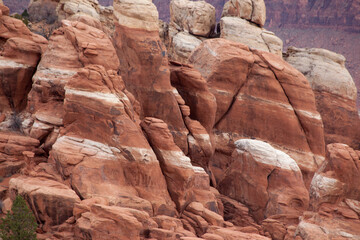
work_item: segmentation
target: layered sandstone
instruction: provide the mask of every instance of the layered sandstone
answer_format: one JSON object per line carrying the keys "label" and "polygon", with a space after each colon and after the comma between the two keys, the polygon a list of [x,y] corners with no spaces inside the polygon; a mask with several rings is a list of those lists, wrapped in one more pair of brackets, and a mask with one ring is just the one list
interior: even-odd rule
{"label": "layered sandstone", "polygon": [[[286,154],[273,148],[269,144],[256,140],[242,139],[235,142],[236,148],[232,155],[232,160],[227,168],[224,175],[219,182],[218,188],[222,194],[246,204],[258,222],[274,215],[285,214],[300,216],[308,207],[309,201],[308,192],[304,184],[300,169],[294,160]],[[256,172],[250,169],[257,169]]]}
{"label": "layered sandstone", "polygon": [[[0,154],[0,169],[5,176],[0,188],[3,211],[9,210],[16,194],[22,195],[27,201],[39,224],[38,239],[221,239],[326,239],[359,238],[359,176],[358,172],[359,152],[343,144],[329,144],[325,160],[325,145],[322,118],[316,109],[316,95],[305,77],[275,54],[254,49],[242,44],[223,39],[206,40],[183,29],[172,36],[179,36],[180,62],[168,61],[166,50],[159,37],[156,7],[148,0],[135,1],[117,0],[114,5],[116,31],[112,38],[104,32],[100,21],[90,16],[81,1],[60,1],[76,11],[85,11],[66,17],[59,29],[54,32],[45,51],[46,41],[36,41],[17,51],[20,40],[7,40],[6,56],[21,61],[34,61],[42,56],[33,78],[28,104],[18,112],[1,115]],[[348,98],[354,92],[345,77],[342,84],[328,87],[322,79],[315,87]],[[322,60],[329,66],[336,62],[343,66],[341,57],[321,51]],[[24,27],[3,31],[14,36]],[[28,54],[27,47],[36,49],[36,54]],[[12,102],[18,96],[6,95]],[[246,21],[239,12],[237,19]],[[184,62],[190,54],[190,65]],[[9,74],[9,79],[16,79],[14,74]],[[181,42],[185,35],[189,41]]]}
{"label": "layered sandstone", "polygon": [[323,127],[320,114],[316,110],[314,94],[306,78],[300,73],[276,55],[255,50],[251,51],[244,45],[221,39],[204,41],[192,54],[190,61],[206,80],[210,91],[216,98],[217,106],[214,131],[216,139],[216,155],[212,164],[217,169],[226,164],[225,156],[230,156],[234,147],[234,142],[241,138],[251,137],[267,141],[289,154],[298,164],[305,176],[307,186],[312,176],[324,159],[324,146]]}
{"label": "layered sandstone", "polygon": [[15,111],[19,112],[25,108],[27,99],[27,95],[31,88],[31,79],[34,72],[47,43],[47,40],[38,35],[32,33],[23,22],[9,16],[8,8],[1,4],[0,23],[0,37],[1,41],[0,46],[1,51],[0,56],[0,67],[2,74],[1,83],[0,98],[1,102],[0,107],[1,112]]}
{"label": "layered sandstone", "polygon": [[170,15],[171,17],[170,24],[177,29],[188,32],[191,34],[199,36],[208,37],[213,30],[216,22],[215,17],[215,9],[212,5],[208,4],[204,1],[200,1],[178,0],[172,0],[170,4]]}
{"label": "layered sandstone", "polygon": [[312,208],[315,212],[306,212],[301,219],[296,231],[296,235],[300,236],[304,239],[316,239],[347,238],[356,239],[360,237],[359,226],[359,196],[358,184],[360,180],[358,173],[359,157],[359,152],[344,144],[336,144],[327,145],[327,158],[314,177],[310,189],[310,201]]}
{"label": "layered sandstone", "polygon": [[221,37],[232,41],[239,42],[248,46],[251,48],[273,53],[282,56],[282,51],[283,45],[282,40],[273,33],[257,26],[243,19],[234,17],[223,17],[220,22]]}
{"label": "layered sandstone", "polygon": [[242,18],[257,24],[262,27],[265,23],[266,19],[266,8],[265,4],[263,0],[228,0],[230,1],[226,2],[223,8],[222,17],[227,17],[225,16]]}
{"label": "layered sandstone", "polygon": [[356,149],[359,149],[360,135],[360,131],[354,130],[360,128],[360,120],[356,106],[357,90],[354,82],[350,74],[345,67],[345,58],[341,55],[329,51],[324,49],[300,49],[292,47],[288,49],[285,60],[295,67],[307,77],[315,94],[317,108],[321,115],[324,125],[326,143],[334,143],[339,142],[348,144]]}

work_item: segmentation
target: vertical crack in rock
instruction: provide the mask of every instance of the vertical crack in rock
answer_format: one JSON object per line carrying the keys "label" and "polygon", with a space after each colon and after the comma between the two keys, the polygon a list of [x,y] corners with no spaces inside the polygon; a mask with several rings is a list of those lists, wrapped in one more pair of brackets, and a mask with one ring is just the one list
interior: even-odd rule
{"label": "vertical crack in rock", "polygon": [[[274,76],[278,82],[282,89],[284,94],[287,99],[289,104],[292,106],[293,110],[294,113],[303,132],[308,146],[310,150],[313,154],[313,160],[316,166],[318,166],[317,162],[314,155],[315,155],[313,151],[314,151],[311,144],[310,143],[303,123],[300,118],[296,109],[294,108],[290,98],[286,92],[286,91],[278,77],[275,72],[269,64],[269,69],[273,72]],[[266,62],[267,62],[259,53],[258,56]]]}
{"label": "vertical crack in rock", "polygon": [[240,93],[242,89],[246,84],[248,81],[248,79],[252,71],[252,69],[255,63],[255,60],[248,68],[248,73],[246,78],[242,85],[241,85],[237,91],[234,95],[232,101],[227,110],[223,115],[214,125],[214,129],[218,127],[218,125],[223,121],[221,120],[225,119],[232,109],[232,107],[236,101],[237,97]]}

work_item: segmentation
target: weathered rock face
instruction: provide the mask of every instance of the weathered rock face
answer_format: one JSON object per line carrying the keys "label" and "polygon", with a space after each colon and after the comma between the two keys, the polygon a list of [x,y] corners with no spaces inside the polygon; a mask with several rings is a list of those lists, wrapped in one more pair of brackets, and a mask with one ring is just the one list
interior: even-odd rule
{"label": "weathered rock face", "polygon": [[67,186],[51,180],[42,178],[34,178],[21,176],[10,180],[9,189],[11,195],[14,199],[17,194],[22,195],[28,202],[30,207],[35,214],[37,221],[43,223],[47,226],[58,225],[64,222],[73,215],[73,210],[74,204],[81,201],[74,191]]}
{"label": "weathered rock face", "polygon": [[[136,123],[136,117],[129,98],[123,92],[124,86],[120,76],[113,70],[106,71],[104,67],[93,65],[81,70],[69,80],[65,88],[64,117],[64,130],[61,137],[55,142],[51,155],[60,167],[60,171],[64,178],[70,178],[72,186],[82,198],[86,199],[99,196],[106,196],[111,205],[115,205],[131,207],[145,211],[152,215],[153,213],[173,215],[174,211],[159,164],[154,154]],[[87,127],[91,125],[95,126],[91,130]]]}
{"label": "weathered rock face", "polygon": [[304,214],[298,227],[296,233],[304,239],[318,239],[347,238],[356,239],[360,237],[359,226],[360,226],[359,215],[359,185],[360,177],[359,179],[358,167],[360,163],[359,158],[359,151],[356,151],[344,144],[336,144],[327,145],[327,158],[314,177],[310,189],[311,204],[314,212],[308,212]]}
{"label": "weathered rock face", "polygon": [[200,167],[192,166],[190,158],[186,157],[182,151],[175,144],[172,136],[165,123],[161,120],[153,118],[145,118],[141,125],[145,131],[151,145],[155,152],[160,163],[167,182],[168,189],[172,198],[176,204],[179,212],[182,212],[189,203],[195,201],[203,203],[203,205],[215,212],[219,212],[216,200],[214,194],[210,191],[209,178],[205,171]]}
{"label": "weathered rock face", "polygon": [[257,26],[243,19],[234,17],[223,17],[220,22],[221,36],[223,38],[237,42],[243,43],[251,48],[273,53],[282,56],[282,51],[283,45],[282,40],[273,33]]}
{"label": "weathered rock face", "polygon": [[[260,221],[273,215],[287,214],[300,216],[308,207],[309,201],[308,192],[305,187],[300,169],[294,160],[286,154],[273,148],[267,143],[256,140],[243,139],[235,142],[236,149],[232,155],[232,160],[225,172],[223,177],[219,182],[218,188],[223,194],[241,202],[247,205],[257,221]],[[256,168],[256,171],[251,170]]]}
{"label": "weathered rock face", "polygon": [[56,31],[50,39],[47,51],[43,55],[33,79],[33,85],[28,98],[29,100],[27,108],[29,112],[33,113],[35,117],[35,121],[30,130],[30,135],[41,140],[45,140],[46,148],[50,148],[55,141],[59,132],[59,127],[63,125],[63,101],[65,97],[65,92],[64,88],[69,79],[76,74],[78,70],[85,66],[92,64],[100,64],[104,66],[106,70],[114,69],[116,72],[120,62],[116,56],[114,48],[105,33],[98,29],[89,26],[80,22],[71,22],[64,19],[63,26]]}
{"label": "weathered rock face", "polygon": [[[187,137],[188,131],[183,120],[181,111],[174,93],[174,89],[170,83],[170,73],[166,53],[166,49],[159,37],[158,24],[147,26],[143,17],[136,20],[137,25],[119,21],[116,25],[115,45],[117,50],[117,54],[120,60],[120,66],[121,74],[128,90],[133,93],[136,98],[140,103],[141,107],[140,117],[142,118],[147,116],[154,117],[164,120],[169,126],[170,130],[175,137],[175,142],[182,150],[186,155],[188,151]],[[146,1],[149,4],[139,4],[143,12],[153,18],[155,6]],[[122,9],[122,0],[115,4],[115,11]]]}
{"label": "weathered rock face", "polygon": [[29,137],[23,136],[18,133],[13,133],[5,132],[0,134],[0,176],[5,177],[9,177],[19,172],[19,170],[27,165],[31,164],[26,156],[29,152],[35,154],[31,157],[34,165],[37,160],[39,162],[44,160],[38,157],[41,156],[43,152],[40,148],[40,142],[36,139]]}
{"label": "weathered rock face", "polygon": [[242,18],[257,24],[262,27],[265,23],[266,17],[266,9],[265,4],[263,0],[231,0],[227,2],[226,2],[223,8],[222,17],[235,17]]}
{"label": "weathered rock face", "polygon": [[178,61],[183,63],[187,63],[188,62],[188,58],[191,54],[193,50],[194,50],[200,45],[202,41],[190,34],[185,32],[179,32],[172,36],[170,45],[168,50],[169,58],[172,60]]}
{"label": "weathered rock face", "polygon": [[177,90],[186,103],[192,110],[190,114],[190,117],[199,121],[210,134],[214,126],[215,122],[215,118],[217,107],[216,98],[210,91],[206,81],[202,76],[201,73],[189,65],[185,65],[179,64],[172,62],[171,69],[171,83]]}
{"label": "weathered rock face", "polygon": [[251,51],[244,45],[221,39],[204,41],[192,54],[190,61],[206,80],[210,91],[216,98],[217,104],[216,121],[214,132],[216,139],[216,148],[217,152],[213,158],[213,166],[220,168],[227,164],[223,154],[230,156],[234,148],[234,142],[240,138],[253,137],[268,141],[291,156],[297,163],[305,175],[306,186],[310,183],[312,175],[324,159],[324,142],[322,120],[316,109],[314,95],[309,84],[304,76],[277,56],[269,53],[258,51]]}
{"label": "weathered rock face", "polygon": [[359,184],[360,178],[358,174],[358,167],[360,163],[359,156],[359,151],[356,151],[344,144],[335,143],[337,144],[329,144],[327,147],[327,159],[316,174],[311,184],[310,192],[311,194],[313,207],[318,209],[322,203],[326,203],[335,204],[345,199],[351,199],[355,200],[359,199],[359,192],[360,194]]}
{"label": "weathered rock face", "polygon": [[58,1],[50,0],[31,0],[29,4],[28,11],[30,16],[29,19],[32,22],[31,27],[33,31],[42,33],[42,35],[50,36],[55,29],[61,25],[61,21],[66,19],[69,20],[82,22],[102,30],[108,35],[112,35],[114,28],[113,7],[104,7],[100,5],[97,0],[71,0],[73,1],[63,0]]}
{"label": "weathered rock face", "polygon": [[215,8],[211,5],[203,1],[176,0],[172,0],[170,4],[170,14],[171,18],[170,23],[174,28],[191,33],[191,34],[206,37],[208,37],[213,30],[215,26],[216,22],[215,15]]}
{"label": "weathered rock face", "polygon": [[153,1],[143,0],[132,1],[124,0],[114,0],[114,13],[118,20],[120,24],[129,28],[140,29],[144,29],[148,31],[158,31],[158,13],[156,7],[152,2]]}
{"label": "weathered rock face", "polygon": [[40,36],[32,33],[30,31],[23,22],[14,18],[8,16],[9,13],[7,7],[0,5],[1,12],[0,15],[0,70],[2,74],[1,78],[0,103],[0,112],[16,111],[19,112],[25,108],[27,99],[27,95],[31,88],[31,78],[34,73],[42,52],[47,44],[47,40]]}
{"label": "weathered rock face", "polygon": [[[144,237],[144,229],[157,226],[156,222],[152,220],[147,213],[133,209],[114,206],[108,206],[100,204],[92,204],[81,216],[76,222],[75,230],[75,238],[78,239],[115,239],[120,237],[125,240],[140,240],[140,236]],[[81,203],[76,207],[81,207]]]}
{"label": "weathered rock face", "polygon": [[321,115],[324,123],[325,137],[326,143],[332,143],[339,142],[348,144],[356,149],[360,148],[360,131],[354,130],[360,128],[360,120],[356,106],[357,90],[354,82],[351,76],[345,67],[345,58],[338,54],[322,49],[307,49],[289,48],[285,60],[295,67],[307,77],[314,92],[316,97],[316,102],[317,108]]}
{"label": "weathered rock face", "polygon": [[[25,196],[40,225],[38,239],[217,239],[296,239],[359,238],[359,152],[343,144],[329,145],[327,158],[324,163],[324,137],[321,117],[316,110],[314,94],[306,78],[276,55],[223,39],[206,40],[181,27],[177,29],[170,26],[168,35],[178,62],[168,62],[165,49],[159,38],[157,12],[151,1],[137,1],[117,0],[113,12],[117,27],[113,38],[108,36],[96,1],[76,1],[55,2],[63,7],[57,12],[73,22],[65,20],[51,38],[45,52],[46,42],[32,34],[28,35],[20,24],[0,25],[1,53],[7,62],[12,61],[37,67],[27,108],[16,114],[0,114],[0,177],[6,176],[0,187],[0,198],[3,211],[10,209],[11,201],[17,193]],[[242,20],[262,31],[260,36],[275,46],[277,42],[260,29],[262,15],[253,9],[254,16],[244,17],[245,9],[239,9],[241,1],[233,1],[226,11],[236,13],[231,18]],[[353,90],[345,81],[337,87],[328,88],[321,80],[316,87],[337,96],[341,94],[351,101]],[[341,57],[321,53],[329,67],[334,61],[343,66]],[[183,1],[186,11],[191,12],[188,7],[206,3]],[[198,20],[205,9],[188,25],[199,30]],[[0,4],[1,14],[8,10]],[[42,52],[40,64],[31,65],[38,60]],[[190,54],[190,64],[185,64]]]}

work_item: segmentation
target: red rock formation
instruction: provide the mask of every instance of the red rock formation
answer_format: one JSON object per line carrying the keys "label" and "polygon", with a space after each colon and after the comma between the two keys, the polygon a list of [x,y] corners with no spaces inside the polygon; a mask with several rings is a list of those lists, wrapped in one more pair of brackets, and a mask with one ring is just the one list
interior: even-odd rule
{"label": "red rock formation", "polygon": [[[164,46],[159,39],[156,8],[148,0],[132,2],[116,0],[114,4],[114,18],[118,23],[113,39],[104,33],[99,21],[75,13],[77,21],[65,21],[50,39],[48,47],[45,51],[46,42],[30,33],[19,23],[10,19],[13,24],[0,24],[2,57],[20,64],[32,64],[33,70],[37,66],[27,108],[23,103],[20,114],[0,114],[0,172],[5,178],[0,187],[0,198],[3,202],[2,211],[9,210],[14,196],[19,193],[26,198],[39,224],[38,239],[204,239],[208,240],[243,239],[338,239],[359,237],[359,152],[343,144],[329,145],[327,157],[324,162],[324,136],[321,118],[316,110],[314,93],[305,77],[277,56],[222,39],[205,40],[192,55],[189,65],[168,62]],[[15,90],[18,95],[11,95],[9,99],[26,99],[27,92]],[[72,9],[80,9],[76,3]],[[324,107],[321,113],[327,114]],[[268,141],[271,145],[258,140]]]}
{"label": "red rock formation", "polygon": [[[157,13],[154,5],[140,5],[144,15],[144,19],[134,20],[136,25],[131,25],[131,20],[127,22],[119,21],[116,25],[115,44],[120,62],[120,66],[121,74],[128,90],[133,93],[136,98],[140,103],[141,107],[140,117],[155,117],[164,120],[169,126],[170,130],[175,137],[176,144],[187,154],[188,150],[187,141],[187,137],[188,131],[183,121],[180,109],[177,101],[173,93],[173,89],[170,83],[170,74],[166,54],[166,49],[160,39],[158,29],[157,20],[152,16]],[[119,7],[115,7],[115,11],[117,11],[121,14],[123,3],[119,0]],[[135,12],[134,15],[130,15],[130,19],[136,19]],[[125,14],[120,16],[127,18]]]}
{"label": "red rock formation", "polygon": [[[273,215],[295,215],[300,216],[304,210],[308,209],[308,192],[305,187],[301,172],[295,161],[286,154],[278,150],[273,149],[269,144],[256,140],[241,139],[235,143],[237,147],[232,156],[232,160],[225,172],[223,177],[219,182],[218,188],[221,193],[234,199],[246,204],[258,222]],[[251,170],[256,168],[256,172]]]}
{"label": "red rock formation", "polygon": [[240,138],[252,137],[268,141],[283,150],[295,159],[305,175],[305,183],[309,184],[313,174],[324,159],[324,143],[322,122],[319,114],[316,110],[314,95],[306,78],[283,60],[273,54],[257,51],[251,51],[244,45],[220,39],[204,41],[190,58],[196,69],[200,71],[205,79],[211,92],[215,95],[217,102],[216,124],[214,130],[216,137],[216,150],[213,165],[219,167],[225,164],[225,159],[220,155],[231,155],[234,141]]}
{"label": "red rock formation", "polygon": [[305,212],[298,227],[296,233],[304,239],[318,239],[341,238],[345,237],[355,239],[360,236],[359,228],[360,224],[359,217],[359,179],[358,167],[360,163],[359,158],[360,156],[359,151],[356,151],[344,144],[331,144],[327,146],[327,158],[326,160],[315,175],[311,184],[310,190],[311,204],[314,212]]}
{"label": "red rock formation", "polygon": [[27,99],[27,95],[31,88],[31,78],[34,73],[42,52],[47,44],[47,40],[40,36],[32,33],[30,31],[22,21],[12,18],[8,16],[9,12],[6,6],[0,4],[1,8],[0,17],[0,69],[2,73],[0,96],[0,111],[15,111],[19,112],[25,108]]}
{"label": "red rock formation", "polygon": [[179,212],[182,212],[189,203],[196,201],[203,203],[208,208],[215,212],[219,212],[216,200],[214,194],[210,192],[209,178],[205,171],[200,167],[192,166],[191,161],[175,144],[172,136],[166,124],[161,120],[153,118],[145,118],[141,125],[145,131],[151,145],[155,152],[160,163],[167,182],[168,189],[173,200],[176,204]]}
{"label": "red rock formation", "polygon": [[309,81],[315,94],[317,108],[321,115],[324,124],[325,140],[327,144],[339,142],[347,144],[356,149],[360,149],[360,131],[353,129],[360,129],[360,119],[356,105],[357,90],[352,78],[345,67],[345,58],[341,55],[329,51],[324,49],[307,49],[289,48],[284,59],[291,64],[305,75]]}
{"label": "red rock formation", "polygon": [[113,70],[106,71],[104,67],[94,65],[84,68],[70,79],[66,86],[64,109],[64,130],[54,145],[51,155],[60,167],[60,171],[64,178],[70,178],[72,186],[82,198],[86,199],[98,196],[105,196],[111,204],[130,207],[146,211],[150,214],[163,214],[174,215],[174,210],[157,159],[136,123],[133,109],[127,96],[122,92],[124,86],[120,76]]}
{"label": "red rock formation", "polygon": [[17,194],[24,196],[28,202],[38,222],[46,224],[43,228],[45,230],[49,230],[49,226],[54,225],[58,225],[64,222],[73,215],[73,208],[75,203],[80,202],[80,199],[72,189],[65,185],[58,182],[42,178],[35,178],[20,176],[22,177],[12,178],[9,185],[10,196],[14,199]]}

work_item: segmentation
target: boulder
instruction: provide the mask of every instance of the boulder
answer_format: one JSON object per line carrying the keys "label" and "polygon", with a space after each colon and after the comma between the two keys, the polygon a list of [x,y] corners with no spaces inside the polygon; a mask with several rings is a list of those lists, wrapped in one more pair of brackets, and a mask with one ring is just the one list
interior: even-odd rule
{"label": "boulder", "polygon": [[208,37],[214,29],[216,23],[215,12],[215,8],[210,4],[203,1],[177,0],[172,0],[170,4],[170,14],[171,18],[170,20],[170,24],[177,29],[188,32],[191,34],[199,36]]}
{"label": "boulder", "polygon": [[186,32],[177,32],[171,39],[171,44],[168,50],[169,57],[171,60],[178,61],[184,63],[188,62],[188,58],[194,49],[200,45],[202,41],[197,38],[194,36]]}
{"label": "boulder", "polygon": [[222,17],[233,17],[242,18],[254,23],[258,24],[260,27],[264,26],[266,19],[266,7],[264,1],[265,0],[229,0],[229,1],[225,3],[222,14]]}
{"label": "boulder", "polygon": [[58,182],[42,178],[36,178],[21,176],[20,177],[12,178],[9,184],[9,190],[13,200],[18,193],[26,199],[38,222],[43,223],[47,226],[58,225],[64,222],[73,215],[73,208],[76,203],[80,202],[80,199],[76,193],[72,189],[65,185]]}
{"label": "boulder", "polygon": [[151,1],[147,0],[138,0],[134,1],[124,0],[114,0],[113,6],[114,8],[114,14],[117,19],[117,22],[126,27],[130,29],[141,29],[149,31],[158,31],[158,21],[159,15],[156,7]]}
{"label": "boulder", "polygon": [[323,49],[301,49],[292,47],[288,49],[285,60],[305,75],[309,82],[315,94],[317,108],[320,113],[324,123],[325,139],[327,144],[340,142],[347,144],[356,149],[360,149],[360,131],[354,130],[360,128],[360,119],[358,114],[358,110],[356,106],[357,90],[354,82],[349,72],[345,67],[345,59],[342,55]]}
{"label": "boulder", "polygon": [[234,142],[241,138],[255,138],[266,141],[291,156],[298,164],[304,175],[305,184],[309,186],[313,175],[324,160],[325,150],[323,132],[323,126],[320,115],[316,110],[314,94],[306,78],[299,72],[276,55],[269,53],[250,49],[245,45],[222,39],[211,39],[203,42],[191,55],[190,61],[206,81],[210,92],[216,97],[217,107],[214,130],[215,144],[216,151],[214,156],[211,160],[212,169],[217,179],[220,179],[234,149]]}
{"label": "boulder", "polygon": [[273,215],[286,214],[292,214],[300,216],[308,207],[309,203],[308,192],[304,184],[300,169],[294,160],[289,156],[283,152],[275,149],[267,143],[256,140],[243,139],[235,142],[236,148],[232,156],[232,161],[226,170],[223,179],[218,183],[218,188],[221,193],[244,204],[249,207],[250,211],[258,222]]}
{"label": "boulder", "polygon": [[311,203],[316,209],[324,203],[328,203],[335,204],[345,199],[351,199],[356,200],[360,198],[359,194],[360,192],[360,178],[358,169],[360,165],[360,159],[359,151],[354,150],[345,144],[336,143],[327,145],[327,156],[326,160],[315,175],[311,184],[310,191]]}
{"label": "boulder", "polygon": [[276,36],[273,32],[268,31],[253,24],[244,19],[233,17],[222,17],[220,23],[221,38],[226,39],[244,44],[252,48],[264,51],[269,52],[282,56],[283,43],[281,39]]}
{"label": "boulder", "polygon": [[87,212],[83,213],[79,219],[77,219],[74,230],[76,239],[81,239],[108,240],[113,239],[136,240],[140,240],[144,233],[143,229],[147,229],[150,227],[156,227],[157,225],[146,212],[136,210],[128,208],[113,206],[108,206],[100,204],[93,204]]}

